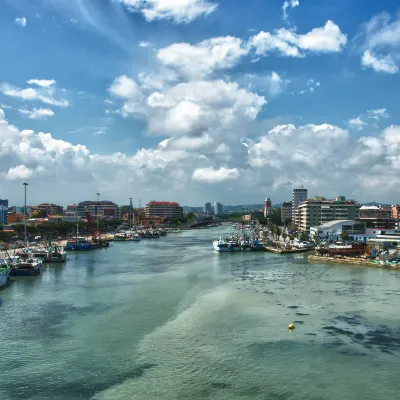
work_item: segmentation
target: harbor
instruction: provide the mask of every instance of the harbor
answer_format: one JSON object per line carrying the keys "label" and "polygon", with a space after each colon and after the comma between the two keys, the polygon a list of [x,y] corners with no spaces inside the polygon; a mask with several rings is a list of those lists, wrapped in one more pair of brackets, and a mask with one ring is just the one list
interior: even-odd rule
{"label": "harbor", "polygon": [[[112,242],[109,248],[88,252],[70,252],[66,264],[43,264],[40,276],[18,278],[0,294],[2,367],[6,372],[0,382],[0,399],[65,400],[127,400],[134,395],[142,400],[187,398],[198,400],[209,398],[248,398],[249,392],[254,399],[276,398],[277,393],[288,399],[300,398],[313,399],[396,398],[398,393],[399,317],[397,306],[400,289],[400,277],[395,271],[308,261],[303,256],[281,255],[265,252],[238,252],[232,257],[214,252],[210,238],[224,235],[227,227],[208,230],[187,230],[155,240],[143,240],[138,243]],[[294,331],[287,330],[290,323],[295,323]],[[314,379],[305,379],[311,373]]]}

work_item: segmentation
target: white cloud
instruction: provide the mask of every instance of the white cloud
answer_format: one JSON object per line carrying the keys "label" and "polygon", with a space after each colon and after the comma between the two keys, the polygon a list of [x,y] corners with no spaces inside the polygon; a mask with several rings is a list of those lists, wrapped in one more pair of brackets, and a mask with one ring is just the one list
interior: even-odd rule
{"label": "white cloud", "polygon": [[27,19],[24,17],[19,17],[17,18],[16,18],[14,22],[19,26],[22,27],[26,27],[27,23]]}
{"label": "white cloud", "polygon": [[152,46],[153,45],[149,42],[145,41],[141,41],[140,43],[139,41],[139,46],[144,48]]}
{"label": "white cloud", "polygon": [[36,85],[40,87],[48,87],[52,86],[56,84],[56,81],[53,79],[48,80],[44,79],[31,79],[26,82],[31,85]]}
{"label": "white cloud", "polygon": [[[69,107],[69,102],[65,99],[56,99],[54,96],[57,90],[55,88],[53,82],[51,85],[45,86],[49,81],[43,80],[30,80],[40,87],[36,88],[28,88],[22,89],[6,83],[0,85],[0,92],[7,96],[18,98],[22,100],[31,101],[40,101],[47,104],[60,107]],[[39,85],[40,82],[42,85]]]}
{"label": "white cloud", "polygon": [[217,4],[204,0],[146,0],[148,1],[140,0],[118,0],[126,6],[129,11],[142,13],[147,21],[151,22],[155,20],[170,19],[177,23],[188,23],[203,15],[208,15],[215,11],[217,7]]}
{"label": "white cloud", "polygon": [[347,43],[347,37],[334,22],[329,20],[323,27],[315,28],[305,34],[298,34],[294,31],[290,31],[283,28],[278,30],[273,34],[263,31],[253,36],[249,39],[248,46],[255,49],[256,55],[265,55],[271,52],[278,52],[281,56],[302,57],[305,55],[301,51],[318,53],[341,52],[343,48]]}
{"label": "white cloud", "polygon": [[292,9],[300,5],[299,0],[285,0],[282,8],[283,12],[283,19],[286,20],[287,20],[288,16],[288,10],[289,8]]}
{"label": "white cloud", "polygon": [[125,75],[123,75],[116,78],[108,90],[111,95],[115,96],[120,97],[128,99],[136,99],[140,94],[139,88],[137,84],[133,79],[129,78]]}
{"label": "white cloud", "polygon": [[10,168],[7,173],[6,178],[9,180],[17,180],[21,179],[24,180],[29,178],[33,176],[33,171],[25,166],[26,165],[18,165],[18,166]]}
{"label": "white cloud", "polygon": [[18,109],[21,114],[27,115],[28,118],[33,119],[47,119],[47,117],[54,116],[55,114],[51,109],[41,108],[38,109],[34,108],[32,110],[22,109]]}
{"label": "white cloud", "polygon": [[365,67],[371,68],[377,72],[385,72],[391,74],[397,73],[399,69],[395,62],[390,54],[386,56],[379,57],[375,55],[370,51],[366,50],[363,55],[361,60],[361,64]]}
{"label": "white cloud", "polygon": [[352,119],[348,122],[351,127],[357,130],[360,130],[364,128],[364,127],[368,124],[359,117]]}
{"label": "white cloud", "polygon": [[212,73],[213,71],[232,67],[238,62],[240,58],[248,53],[248,49],[245,48],[241,39],[229,36],[224,37],[218,37],[203,41],[195,45],[191,45],[187,43],[176,43],[160,50],[157,54],[158,59],[164,66],[173,67],[180,71],[184,76],[191,77],[202,77]]}
{"label": "white cloud", "polygon": [[93,136],[97,136],[105,134],[107,131],[107,127],[98,127],[100,128],[96,128],[96,129],[92,134]]}
{"label": "white cloud", "polygon": [[282,92],[284,83],[284,81],[277,73],[273,71],[271,74],[270,79],[270,93],[271,95],[275,95]]}
{"label": "white cloud", "polygon": [[196,181],[208,183],[218,183],[228,181],[237,180],[240,175],[238,168],[233,168],[229,169],[229,168],[222,167],[217,170],[212,167],[208,167],[206,168],[199,168],[194,171],[192,177]]}
{"label": "white cloud", "polygon": [[383,118],[388,118],[389,116],[389,115],[386,108],[383,108],[379,109],[375,109],[367,110],[367,114],[368,118],[373,119],[379,120]]}

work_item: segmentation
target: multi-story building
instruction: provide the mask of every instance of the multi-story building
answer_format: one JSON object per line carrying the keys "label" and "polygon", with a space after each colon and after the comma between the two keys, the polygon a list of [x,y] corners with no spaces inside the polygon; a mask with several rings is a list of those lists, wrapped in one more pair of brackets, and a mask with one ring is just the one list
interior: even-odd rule
{"label": "multi-story building", "polygon": [[221,204],[222,203],[216,202],[214,204],[214,214],[217,216],[222,214],[223,210],[223,205]]}
{"label": "multi-story building", "polygon": [[390,230],[395,229],[396,221],[393,217],[393,209],[389,207],[385,208],[380,206],[361,206],[359,210],[359,214],[358,219],[360,223],[365,223],[368,228],[374,228],[380,230]]}
{"label": "multi-story building", "polygon": [[263,208],[264,213],[264,217],[267,217],[269,211],[272,207],[272,203],[270,198],[269,197],[264,200],[264,210]]}
{"label": "multi-story building", "polygon": [[179,204],[175,202],[155,201],[151,201],[146,205],[145,210],[145,217],[155,217],[155,216],[167,218],[181,218],[183,215],[183,208]]}
{"label": "multi-story building", "polygon": [[284,202],[281,207],[281,220],[283,224],[287,224],[288,222],[292,221],[292,202]]}
{"label": "multi-story building", "polygon": [[77,216],[81,218],[86,218],[86,212],[88,212],[90,216],[94,216],[98,215],[99,218],[108,219],[120,219],[120,209],[118,205],[110,201],[85,201],[79,203],[77,207]]}
{"label": "multi-story building", "polygon": [[77,213],[76,211],[66,211],[63,216],[63,221],[68,222],[76,222],[78,220]]}
{"label": "multi-story building", "polygon": [[79,207],[75,204],[69,204],[71,205],[67,205],[67,211],[72,211],[76,212],[77,211],[77,207]]}
{"label": "multi-story building", "polygon": [[36,206],[36,210],[45,212],[46,215],[59,215],[63,214],[63,207],[58,205],[46,203],[43,203]]}
{"label": "multi-story building", "polygon": [[204,202],[203,209],[203,213],[206,214],[210,215],[212,212],[212,207],[211,202],[206,202],[205,204]]}
{"label": "multi-story building", "polygon": [[297,223],[296,218],[296,214],[299,204],[307,200],[308,191],[302,186],[297,188],[293,189],[292,196],[292,221],[296,223]]}
{"label": "multi-story building", "polygon": [[0,224],[2,224],[4,225],[8,224],[8,199],[0,199]]}
{"label": "multi-story building", "polygon": [[312,199],[309,199],[299,204],[296,214],[296,225],[298,226],[299,230],[307,232],[313,227],[319,226],[331,221],[340,220],[357,220],[359,205],[355,200],[347,200],[342,195],[333,200],[328,200],[322,197],[316,197]]}

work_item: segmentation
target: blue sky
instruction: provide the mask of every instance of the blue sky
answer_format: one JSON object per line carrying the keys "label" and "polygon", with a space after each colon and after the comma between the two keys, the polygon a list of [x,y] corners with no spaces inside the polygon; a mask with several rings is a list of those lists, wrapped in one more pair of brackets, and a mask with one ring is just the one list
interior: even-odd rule
{"label": "blue sky", "polygon": [[129,197],[175,201],[196,205],[215,200],[228,204],[261,202],[267,195],[277,203],[288,199],[293,186],[304,184],[311,194],[330,196],[341,194],[363,201],[398,202],[400,123],[398,109],[400,50],[399,4],[395,1],[327,0],[251,0],[247,1],[219,0],[4,0],[0,6],[0,32],[2,39],[2,62],[0,66],[0,107],[5,115],[0,132],[0,197],[8,197],[14,203],[20,202],[22,182],[29,181],[32,202],[51,201],[64,204],[93,198],[98,191],[105,198],[124,204]]}

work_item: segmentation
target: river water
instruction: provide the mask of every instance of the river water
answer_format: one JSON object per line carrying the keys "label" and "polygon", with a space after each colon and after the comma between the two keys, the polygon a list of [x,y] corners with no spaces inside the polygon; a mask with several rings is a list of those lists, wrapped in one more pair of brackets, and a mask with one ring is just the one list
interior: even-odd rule
{"label": "river water", "polygon": [[[207,399],[303,400],[394,399],[400,396],[400,273],[388,270],[307,262],[303,257],[255,253],[218,254],[212,250],[212,240],[219,235],[221,228],[191,231],[136,243],[114,243],[109,249],[70,255],[66,266],[46,266],[39,278],[20,278],[0,293],[0,400],[66,400],[87,399],[100,400]],[[287,327],[292,321],[297,328],[290,332]]]}

